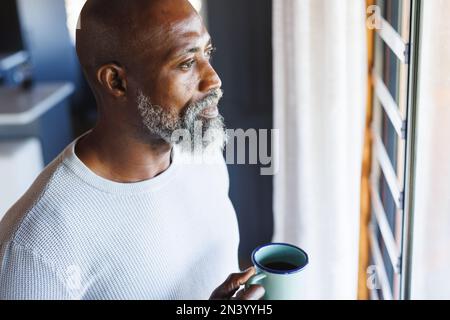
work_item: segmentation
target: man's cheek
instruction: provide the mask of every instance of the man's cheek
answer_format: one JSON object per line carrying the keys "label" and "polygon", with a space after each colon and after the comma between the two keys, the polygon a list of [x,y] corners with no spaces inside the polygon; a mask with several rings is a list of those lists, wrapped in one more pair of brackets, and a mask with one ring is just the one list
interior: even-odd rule
{"label": "man's cheek", "polygon": [[177,90],[176,93],[174,93],[173,97],[176,98],[176,105],[179,106],[180,111],[181,111],[189,107],[192,103],[196,101],[195,94],[195,93],[191,88],[190,86],[184,86],[180,87],[181,90]]}

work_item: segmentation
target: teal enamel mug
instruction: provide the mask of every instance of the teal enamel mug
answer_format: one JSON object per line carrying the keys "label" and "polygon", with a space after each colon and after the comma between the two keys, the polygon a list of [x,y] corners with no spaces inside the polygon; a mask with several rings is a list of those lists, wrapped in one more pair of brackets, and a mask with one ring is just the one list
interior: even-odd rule
{"label": "teal enamel mug", "polygon": [[293,245],[284,243],[270,243],[259,247],[254,250],[251,257],[257,273],[246,283],[246,287],[256,284],[264,286],[265,292],[264,300],[296,300],[300,298],[301,286],[303,275],[302,271],[308,265],[309,259],[307,253],[303,250]]}

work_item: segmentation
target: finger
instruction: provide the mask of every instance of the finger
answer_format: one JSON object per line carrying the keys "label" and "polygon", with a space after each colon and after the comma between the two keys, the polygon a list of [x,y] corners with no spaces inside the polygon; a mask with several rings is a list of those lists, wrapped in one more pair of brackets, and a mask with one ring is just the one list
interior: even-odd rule
{"label": "finger", "polygon": [[262,299],[265,293],[265,289],[260,285],[253,285],[249,287],[250,288],[240,290],[237,294],[235,299],[238,300],[258,300]]}
{"label": "finger", "polygon": [[245,270],[246,271],[239,273],[243,276],[242,277],[240,285],[242,285],[246,283],[252,276],[256,274],[256,270],[255,267],[251,267]]}
{"label": "finger", "polygon": [[231,274],[224,283],[217,288],[212,294],[211,299],[231,299],[231,298],[241,286],[245,284],[256,272],[255,268],[251,267],[244,271],[245,272]]}

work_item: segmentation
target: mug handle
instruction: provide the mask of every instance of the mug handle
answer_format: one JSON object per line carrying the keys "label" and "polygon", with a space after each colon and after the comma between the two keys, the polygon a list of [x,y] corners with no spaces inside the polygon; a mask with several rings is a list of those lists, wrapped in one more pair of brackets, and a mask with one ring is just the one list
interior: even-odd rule
{"label": "mug handle", "polygon": [[251,285],[260,284],[259,282],[267,277],[267,275],[263,273],[258,273],[254,275],[246,282],[245,287],[245,289],[248,289]]}

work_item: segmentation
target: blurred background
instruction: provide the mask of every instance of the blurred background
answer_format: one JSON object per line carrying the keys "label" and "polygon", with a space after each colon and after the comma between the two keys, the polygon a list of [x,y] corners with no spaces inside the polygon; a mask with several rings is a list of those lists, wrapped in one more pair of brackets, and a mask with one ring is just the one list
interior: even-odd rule
{"label": "blurred background", "polygon": [[[446,247],[450,240],[450,138],[450,22],[444,14],[450,11],[450,0],[193,0],[193,4],[201,13],[218,50],[213,59],[213,65],[221,77],[225,94],[221,104],[227,127],[233,129],[278,129],[280,138],[271,144],[271,153],[280,169],[273,177],[259,174],[263,164],[247,165],[230,164],[230,196],[238,216],[241,239],[239,254],[241,268],[249,267],[251,250],[260,245],[273,241],[289,242],[304,248],[310,254],[310,266],[304,272],[304,299],[450,299],[450,279],[445,275],[450,266],[450,252]],[[95,101],[84,79],[75,53],[74,38],[78,17],[85,0],[2,0],[0,15],[0,218],[27,189],[41,171],[74,139],[91,128],[97,119]]]}

